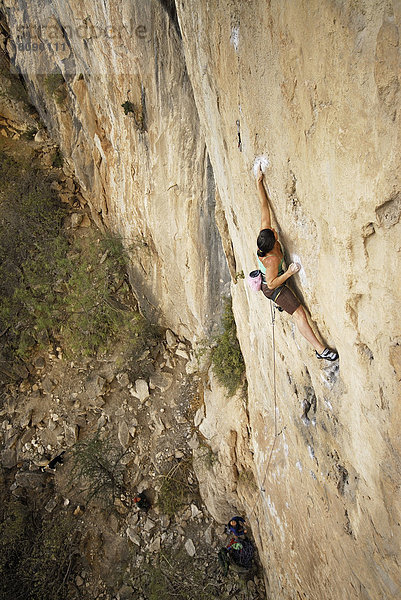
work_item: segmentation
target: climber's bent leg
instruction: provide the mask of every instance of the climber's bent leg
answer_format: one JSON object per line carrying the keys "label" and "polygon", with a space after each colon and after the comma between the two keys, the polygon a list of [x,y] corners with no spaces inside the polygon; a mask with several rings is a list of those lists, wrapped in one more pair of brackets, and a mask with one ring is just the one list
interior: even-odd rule
{"label": "climber's bent leg", "polygon": [[304,309],[301,304],[295,311],[292,315],[296,324],[298,329],[303,337],[311,344],[316,351],[320,354],[325,350],[325,346],[318,340],[313,331],[308,321],[307,316]]}

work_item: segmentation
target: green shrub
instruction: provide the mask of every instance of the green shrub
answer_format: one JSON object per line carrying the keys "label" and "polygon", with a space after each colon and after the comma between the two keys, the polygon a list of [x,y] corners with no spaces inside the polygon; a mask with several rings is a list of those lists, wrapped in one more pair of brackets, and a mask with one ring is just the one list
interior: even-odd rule
{"label": "green shrub", "polygon": [[18,163],[0,152],[0,177],[3,183],[0,198],[0,209],[2,217],[0,223],[0,330],[3,334],[2,358],[12,361],[17,356],[24,356],[29,347],[39,338],[41,333],[58,315],[54,305],[56,299],[54,289],[56,280],[64,275],[64,260],[68,247],[67,241],[62,234],[62,223],[66,212],[46,182],[42,172],[26,165],[22,161]]}
{"label": "green shrub", "polygon": [[186,503],[188,495],[194,492],[194,487],[188,481],[188,476],[191,470],[192,464],[191,458],[185,458],[176,463],[167,475],[163,476],[163,483],[160,490],[157,503],[162,513],[170,517],[174,516]]}
{"label": "green shrub", "polygon": [[59,148],[57,148],[54,153],[52,162],[52,166],[55,168],[62,168],[63,166],[64,161],[63,156]]}
{"label": "green shrub", "polygon": [[[63,316],[60,331],[66,350],[74,354],[91,355],[107,351],[110,339],[114,340],[119,337],[119,333],[125,319],[128,323],[128,316],[113,306],[112,299],[114,294],[124,278],[125,271],[122,247],[119,242],[111,242],[109,237],[97,239],[94,232],[89,238],[77,240],[69,257],[68,273],[63,282],[65,291],[62,301]],[[104,252],[108,252],[106,259],[100,262]]]}
{"label": "green shrub", "polygon": [[138,130],[143,131],[144,129],[144,121],[143,108],[139,108],[130,101],[126,101],[121,105],[124,110],[124,114],[127,115],[131,114],[134,120],[135,125]]}
{"label": "green shrub", "polygon": [[108,438],[101,438],[98,431],[94,436],[78,442],[72,449],[72,465],[70,479],[70,484],[74,486],[81,485],[85,500],[88,505],[95,498],[106,506],[113,506],[116,499],[126,492],[126,488],[124,484],[124,466],[121,459],[128,453]]}
{"label": "green shrub", "polygon": [[126,101],[121,105],[124,110],[124,114],[127,115],[130,113],[135,113],[135,106],[132,102],[128,101]]}
{"label": "green shrub", "polygon": [[[128,347],[127,357],[125,361],[130,378],[132,382],[139,378],[145,378],[151,375],[154,371],[154,367],[152,355],[150,351],[160,340],[162,336],[162,331],[160,327],[151,323],[139,313],[134,313],[130,321],[128,333],[126,336],[126,344]],[[144,359],[143,356],[149,350],[149,354]]]}
{"label": "green shrub", "polygon": [[200,445],[203,447],[203,453],[198,455],[202,460],[204,464],[208,469],[212,469],[215,464],[218,463],[218,454],[214,453],[211,448],[206,444],[204,443]]}
{"label": "green shrub", "polygon": [[1,219],[0,224],[0,331],[3,335],[3,344],[0,358],[11,363],[16,359],[26,359],[33,345],[42,345],[54,337],[61,343],[66,354],[90,355],[105,352],[111,343],[123,338],[132,346],[132,356],[137,358],[151,338],[158,333],[146,320],[119,300],[125,294],[130,295],[126,279],[126,254],[120,239],[112,234],[101,235],[95,230],[87,230],[85,236],[69,239],[63,226],[63,221],[67,213],[66,209],[58,200],[41,171],[16,162],[0,152],[0,176],[3,182],[0,198]]}
{"label": "green shrub", "polygon": [[55,101],[58,105],[62,105],[65,101],[67,97],[67,89],[65,81],[63,75],[60,73],[53,73],[45,76],[44,81],[44,86],[45,90],[49,95],[53,97]]}
{"label": "green shrub", "polygon": [[226,388],[229,396],[234,395],[240,385],[244,383],[245,369],[245,365],[243,357],[236,333],[236,326],[231,304],[231,299],[226,299],[222,320],[222,333],[214,339],[216,344],[212,351],[211,359],[213,371],[219,383]]}
{"label": "green shrub", "polygon": [[248,489],[257,490],[258,488],[255,478],[254,474],[251,469],[246,469],[244,470],[239,472],[238,477],[238,482]]}
{"label": "green shrub", "polygon": [[21,134],[21,138],[23,139],[30,140],[34,139],[35,136],[38,131],[38,128],[34,127],[30,127],[30,128],[25,131],[25,132]]}

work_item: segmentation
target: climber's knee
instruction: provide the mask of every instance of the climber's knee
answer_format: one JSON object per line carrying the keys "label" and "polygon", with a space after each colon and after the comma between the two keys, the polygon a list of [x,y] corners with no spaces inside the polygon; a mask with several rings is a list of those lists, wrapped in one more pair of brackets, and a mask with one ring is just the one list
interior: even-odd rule
{"label": "climber's knee", "polygon": [[307,320],[306,314],[304,309],[302,305],[301,305],[294,311],[293,315],[292,315],[296,322],[302,322],[302,321],[306,322]]}

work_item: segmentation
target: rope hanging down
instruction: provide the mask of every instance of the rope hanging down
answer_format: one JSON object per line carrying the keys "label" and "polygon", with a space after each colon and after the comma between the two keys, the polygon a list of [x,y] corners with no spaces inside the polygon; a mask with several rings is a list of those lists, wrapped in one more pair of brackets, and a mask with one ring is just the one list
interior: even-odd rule
{"label": "rope hanging down", "polygon": [[[270,302],[271,319],[272,327],[272,339],[273,361],[273,393],[274,415],[274,437],[263,479],[259,491],[264,494],[265,490],[264,485],[266,481],[270,466],[273,452],[275,448],[277,439],[281,432],[281,430],[279,434],[277,431],[277,409],[276,386],[276,364],[275,341],[275,313],[276,309],[273,303],[274,302]],[[253,513],[257,505],[261,498],[260,494],[256,500],[250,512],[247,516],[249,518]]]}

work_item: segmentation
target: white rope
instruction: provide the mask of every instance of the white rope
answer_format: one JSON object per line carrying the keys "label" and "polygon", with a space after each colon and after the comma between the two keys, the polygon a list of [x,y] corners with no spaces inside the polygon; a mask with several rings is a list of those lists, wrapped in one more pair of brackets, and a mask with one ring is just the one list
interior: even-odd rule
{"label": "white rope", "polygon": [[[273,452],[275,448],[276,442],[278,436],[277,427],[277,409],[276,386],[276,370],[275,347],[275,306],[273,302],[270,302],[271,317],[272,329],[272,339],[273,361],[273,392],[274,414],[274,437],[263,479],[259,491],[263,494],[265,491],[264,485],[266,481],[270,466]],[[261,497],[259,494],[250,512],[247,516],[249,518],[253,513]]]}

